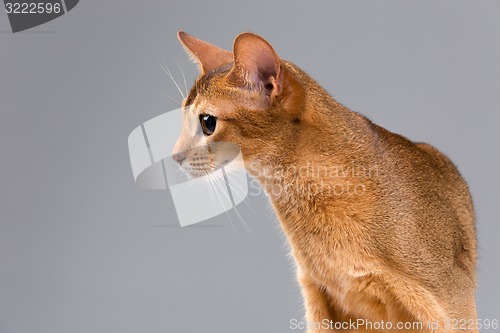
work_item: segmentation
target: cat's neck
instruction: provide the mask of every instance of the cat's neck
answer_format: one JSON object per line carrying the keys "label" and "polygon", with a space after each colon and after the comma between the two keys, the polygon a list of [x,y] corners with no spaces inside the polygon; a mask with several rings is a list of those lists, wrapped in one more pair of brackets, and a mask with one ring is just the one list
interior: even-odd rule
{"label": "cat's neck", "polygon": [[287,63],[288,80],[298,80],[303,91],[295,94],[302,96],[303,100],[294,102],[302,109],[294,110],[299,115],[287,138],[279,142],[277,146],[268,150],[270,154],[264,154],[255,160],[250,167],[250,172],[261,184],[270,198],[281,220],[291,226],[295,221],[285,222],[298,217],[292,211],[300,211],[302,215],[318,216],[323,213],[331,216],[331,209],[339,206],[343,213],[355,212],[366,198],[360,198],[368,194],[378,171],[372,152],[368,149],[374,139],[373,124],[362,116],[348,109],[333,99],[327,92],[305,73],[293,65]]}

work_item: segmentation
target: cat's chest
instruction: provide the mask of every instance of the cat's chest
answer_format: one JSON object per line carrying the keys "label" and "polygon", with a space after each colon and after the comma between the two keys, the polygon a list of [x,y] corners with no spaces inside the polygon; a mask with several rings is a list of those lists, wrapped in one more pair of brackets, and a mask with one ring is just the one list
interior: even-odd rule
{"label": "cat's chest", "polygon": [[[370,295],[364,295],[367,297],[360,297],[367,292],[362,287],[372,275],[374,271],[374,263],[368,258],[361,256],[359,252],[355,250],[353,251],[349,246],[333,248],[326,250],[318,246],[302,247],[298,246],[293,248],[293,254],[301,273],[317,284],[318,288],[325,290],[329,296],[329,300],[341,307],[346,313],[350,313],[363,303],[365,299],[370,299]],[[356,297],[352,296],[353,291],[358,291]]]}
{"label": "cat's chest", "polygon": [[372,265],[369,259],[365,257],[358,247],[350,242],[331,242],[323,240],[322,241],[312,239],[308,240],[301,240],[292,245],[292,251],[295,258],[301,269],[306,271],[308,275],[325,284],[333,281],[345,285],[351,280],[369,273],[369,267]]}
{"label": "cat's chest", "polygon": [[304,232],[301,234],[289,235],[293,255],[298,265],[302,271],[319,284],[325,286],[333,286],[341,292],[349,290],[358,281],[364,277],[374,272],[377,266],[374,258],[369,253],[365,240],[356,236],[354,231],[350,231],[344,230],[340,232],[329,230],[321,230],[319,229],[315,232]]}

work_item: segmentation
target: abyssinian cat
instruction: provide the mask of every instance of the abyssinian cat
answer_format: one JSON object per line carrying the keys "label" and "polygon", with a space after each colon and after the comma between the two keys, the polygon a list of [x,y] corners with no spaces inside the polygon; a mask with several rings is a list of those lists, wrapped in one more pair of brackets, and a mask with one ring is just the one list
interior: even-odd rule
{"label": "abyssinian cat", "polygon": [[[242,33],[235,38],[232,52],[224,50],[180,31],[178,36],[182,44],[200,68],[200,74],[183,105],[183,128],[173,152],[174,159],[189,173],[209,172],[224,161],[224,151],[209,148],[204,157],[192,148],[202,143],[209,146],[217,142],[229,142],[239,146],[249,173],[259,181],[269,197],[291,246],[304,299],[308,332],[363,331],[378,332],[395,330],[417,332],[476,332],[475,279],[476,241],[473,206],[467,185],[451,161],[435,148],[427,144],[413,142],[400,135],[392,133],[340,104],[309,76],[295,65],[280,58],[270,44],[260,36],[250,33]],[[333,325],[357,321],[360,326]],[[360,174],[361,168],[377,171]]]}

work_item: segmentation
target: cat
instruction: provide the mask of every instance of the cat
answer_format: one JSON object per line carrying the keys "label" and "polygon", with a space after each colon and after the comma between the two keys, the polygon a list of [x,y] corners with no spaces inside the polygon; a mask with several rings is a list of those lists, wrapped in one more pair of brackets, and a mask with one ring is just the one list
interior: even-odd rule
{"label": "cat", "polygon": [[473,204],[467,185],[452,162],[436,148],[424,143],[416,143],[383,128],[337,102],[329,93],[296,65],[281,59],[266,40],[254,33],[242,33],[235,38],[232,53],[180,31],[178,37],[182,45],[199,67],[201,73],[183,104],[183,127],[172,156],[187,172],[204,173],[214,170],[225,161],[223,149],[204,149],[205,155],[194,147],[220,142],[235,143],[241,150],[246,168],[251,176],[258,180],[270,199],[291,248],[304,300],[308,332],[324,332],[349,331],[352,327],[333,325],[354,322],[361,324],[351,331],[364,332],[402,331],[415,332],[477,332],[475,296],[476,237]]}

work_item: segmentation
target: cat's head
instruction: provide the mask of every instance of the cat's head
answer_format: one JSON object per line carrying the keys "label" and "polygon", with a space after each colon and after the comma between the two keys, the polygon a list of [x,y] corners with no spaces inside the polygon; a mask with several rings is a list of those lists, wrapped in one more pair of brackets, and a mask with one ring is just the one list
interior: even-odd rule
{"label": "cat's head", "polygon": [[300,101],[300,85],[287,71],[286,63],[280,59],[270,44],[260,36],[250,33],[244,33],[237,36],[233,45],[233,51],[228,51],[200,40],[184,32],[179,32],[178,36],[181,43],[199,67],[200,74],[186,99],[183,102],[183,126],[181,134],[174,148],[173,157],[187,172],[194,176],[209,173],[234,158],[234,146],[241,150],[245,163],[264,160],[282,154],[279,147],[286,147],[294,128],[298,124],[297,105]]}

